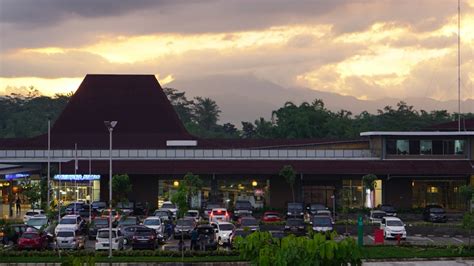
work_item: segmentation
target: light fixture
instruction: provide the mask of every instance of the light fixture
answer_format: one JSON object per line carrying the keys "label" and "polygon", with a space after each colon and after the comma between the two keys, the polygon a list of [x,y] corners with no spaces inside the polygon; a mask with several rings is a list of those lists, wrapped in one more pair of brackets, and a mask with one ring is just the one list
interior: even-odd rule
{"label": "light fixture", "polygon": [[258,185],[257,181],[255,180],[252,181],[252,186],[255,187]]}
{"label": "light fixture", "polygon": [[173,183],[174,188],[175,187],[178,187],[179,185],[179,181],[175,180]]}

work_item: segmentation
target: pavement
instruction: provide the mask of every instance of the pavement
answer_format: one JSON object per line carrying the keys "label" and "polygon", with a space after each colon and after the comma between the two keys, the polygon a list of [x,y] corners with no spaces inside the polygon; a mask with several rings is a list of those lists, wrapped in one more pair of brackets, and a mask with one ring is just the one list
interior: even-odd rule
{"label": "pavement", "polygon": [[27,204],[21,204],[21,212],[18,214],[16,214],[16,206],[13,210],[13,215],[11,218],[9,215],[9,205],[7,204],[0,204],[0,214],[1,218],[6,219],[23,219],[23,217],[27,211],[31,209],[31,205]]}

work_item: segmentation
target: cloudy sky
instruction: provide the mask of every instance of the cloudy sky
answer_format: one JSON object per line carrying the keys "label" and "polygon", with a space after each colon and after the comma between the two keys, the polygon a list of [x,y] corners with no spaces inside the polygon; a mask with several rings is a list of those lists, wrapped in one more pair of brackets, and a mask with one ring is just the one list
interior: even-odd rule
{"label": "cloudy sky", "polygon": [[[288,87],[303,87],[354,96],[360,99],[375,99],[385,97],[429,97],[442,100],[457,98],[457,0],[297,0],[122,0],[0,0],[0,93],[9,93],[23,86],[35,86],[46,94],[74,91],[87,73],[150,73],[156,75],[162,84],[181,79],[188,79],[217,74],[249,74]],[[462,78],[462,99],[473,98],[474,66],[474,0],[461,0]]]}

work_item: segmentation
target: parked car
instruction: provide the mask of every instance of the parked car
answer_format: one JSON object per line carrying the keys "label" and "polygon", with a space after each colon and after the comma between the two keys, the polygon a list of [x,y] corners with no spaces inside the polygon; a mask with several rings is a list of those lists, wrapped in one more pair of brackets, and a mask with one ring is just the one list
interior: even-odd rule
{"label": "parked car", "polygon": [[379,209],[382,211],[384,211],[386,214],[386,216],[393,216],[393,217],[397,216],[397,211],[392,205],[388,204],[382,204]]}
{"label": "parked car", "polygon": [[231,246],[232,246],[236,238],[239,237],[245,238],[246,237],[252,233],[252,231],[241,229],[243,228],[236,228],[233,232],[231,236],[230,241]]}
{"label": "parked car", "polygon": [[214,229],[211,225],[207,224],[203,225],[201,225],[197,226],[198,238],[196,248],[200,250],[216,250],[218,245],[216,240],[216,234]]}
{"label": "parked car", "polygon": [[[318,211],[327,210],[329,209],[323,204],[321,203],[313,203],[308,205],[307,205],[306,209],[308,216],[318,215]],[[307,217],[310,218],[311,218],[312,217]],[[308,219],[310,220],[312,219]]]}
{"label": "parked car", "polygon": [[108,217],[98,217],[92,221],[89,227],[89,229],[88,236],[89,240],[95,239],[99,230],[104,228],[108,228],[109,226],[109,221]]}
{"label": "parked car", "polygon": [[84,219],[87,220],[89,220],[89,216],[91,216],[91,219],[95,219],[96,216],[98,216],[98,213],[95,209],[91,208],[91,205],[84,204],[79,211],[78,214],[79,215]]}
{"label": "parked car", "polygon": [[119,230],[123,236],[123,240],[125,245],[126,245],[130,244],[134,234],[136,230],[140,228],[144,228],[146,226],[140,225],[129,225],[123,227]]}
{"label": "parked car", "polygon": [[197,224],[200,220],[199,211],[197,210],[189,210],[184,214],[184,218],[187,218],[194,219]]}
{"label": "parked car", "polygon": [[[100,228],[102,229],[98,229],[97,234],[95,245],[95,250],[108,250],[110,242],[109,241],[109,228]],[[122,250],[124,246],[124,239],[119,229],[113,228],[112,231],[111,237],[112,243],[111,248],[112,246],[112,250]]]}
{"label": "parked car", "polygon": [[331,231],[334,229],[333,226],[334,222],[333,222],[331,217],[326,215],[313,215],[312,218],[312,227],[313,231],[318,232],[326,232]]}
{"label": "parked car", "polygon": [[286,224],[284,228],[285,233],[289,234],[287,233],[298,235],[305,235],[306,233],[306,227],[303,219],[301,218],[289,218],[286,220]]}
{"label": "parked car", "polygon": [[182,219],[178,219],[176,225],[174,229],[174,237],[175,239],[190,237],[191,231],[196,227],[196,223],[194,219],[192,217],[191,219],[187,218],[180,218]]}
{"label": "parked car", "polygon": [[33,227],[38,230],[39,230],[43,229],[49,225],[49,221],[47,217],[44,215],[38,215],[31,217],[26,223],[27,226]]}
{"label": "parked car", "polygon": [[241,217],[238,222],[240,228],[247,228],[251,231],[256,231],[260,229],[258,220],[253,217],[249,216],[243,216],[245,217]]}
{"label": "parked car", "polygon": [[207,203],[206,207],[203,212],[203,218],[205,219],[209,219],[209,217],[213,209],[223,208],[222,207],[222,205],[218,203]]}
{"label": "parked car", "polygon": [[92,208],[98,212],[99,213],[100,213],[104,210],[107,209],[107,205],[106,202],[102,201],[93,201],[91,205],[92,205]]}
{"label": "parked car", "polygon": [[61,219],[59,223],[56,227],[55,229],[55,233],[57,236],[57,232],[61,230],[66,229],[77,231],[83,231],[85,227],[85,221],[78,215],[67,215],[62,218]]}
{"label": "parked car", "polygon": [[151,216],[149,217],[148,217],[144,220],[143,225],[154,230],[155,230],[157,239],[158,239],[158,242],[161,243],[164,241],[164,225],[161,220],[160,217],[155,216]]}
{"label": "parked car", "polygon": [[234,219],[236,220],[240,217],[244,216],[248,216],[252,215],[253,209],[253,207],[249,200],[237,200],[235,204],[234,211]]}
{"label": "parked car", "polygon": [[46,233],[43,232],[38,230],[30,230],[25,232],[19,237],[19,238],[17,242],[17,247],[19,250],[28,249],[43,250],[48,248],[48,239]]}
{"label": "parked car", "polygon": [[85,246],[85,238],[81,231],[72,229],[73,228],[62,228],[61,230],[57,231],[56,236],[56,242],[57,248],[62,249],[83,249]]}
{"label": "parked car", "polygon": [[173,203],[169,201],[167,201],[163,203],[160,209],[163,210],[167,210],[171,211],[172,214],[175,219],[177,214],[178,209],[176,205]]}
{"label": "parked car", "polygon": [[35,216],[38,215],[45,215],[45,214],[44,210],[38,209],[30,209],[32,210],[28,210],[23,217],[23,222],[26,224],[30,218]]}
{"label": "parked car", "polygon": [[117,202],[117,207],[121,212],[122,214],[127,216],[129,215],[133,215],[134,208],[135,206],[133,202],[119,202],[118,204]]}
{"label": "parked car", "polygon": [[138,217],[132,216],[122,216],[118,223],[118,227],[120,231],[121,229],[122,231],[123,227],[133,225],[139,225],[140,223]]}
{"label": "parked car", "polygon": [[71,215],[78,214],[79,212],[79,211],[85,203],[83,202],[74,202],[67,205],[65,210],[66,214],[67,215]]}
{"label": "parked car", "polygon": [[372,224],[380,224],[382,220],[383,217],[387,216],[385,212],[380,210],[371,210],[369,216],[369,222]]}
{"label": "parked car", "polygon": [[443,222],[443,223],[447,222],[447,218],[445,210],[439,205],[428,205],[424,208],[423,213],[423,220],[431,222]]}
{"label": "parked car", "polygon": [[[112,210],[112,224],[113,226],[117,226],[119,220],[120,220],[122,216],[121,212],[116,210]],[[109,209],[103,209],[100,216],[103,217],[109,217]]]}
{"label": "parked car", "polygon": [[211,223],[211,226],[213,226],[215,230],[215,232],[217,236],[217,240],[218,244],[222,246],[226,245],[230,245],[231,241],[231,236],[235,229],[235,227],[232,223],[226,222],[221,222],[217,223]]}
{"label": "parked car", "polygon": [[228,211],[224,208],[215,208],[217,209],[212,209],[212,210],[209,217],[209,221],[211,222],[215,222],[224,221],[229,222],[230,220],[230,216]]}
{"label": "parked car", "polygon": [[133,235],[131,243],[132,249],[151,249],[153,250],[157,248],[158,242],[155,230],[152,229],[147,227],[141,227],[136,229],[134,234]]}
{"label": "parked car", "polygon": [[153,215],[158,217],[160,218],[162,222],[167,221],[172,221],[173,217],[173,213],[172,212],[168,210],[159,209],[155,211]]}
{"label": "parked car", "polygon": [[279,222],[283,220],[278,212],[270,211],[265,211],[262,217],[262,222],[267,223],[275,222]]}
{"label": "parked car", "polygon": [[287,208],[287,218],[299,218],[303,219],[304,218],[304,214],[303,203],[288,203]]}
{"label": "parked car", "polygon": [[24,224],[8,224],[10,225],[5,225],[0,228],[0,235],[1,241],[4,245],[8,245],[10,241],[11,243],[16,244],[21,235],[27,230],[28,226]]}
{"label": "parked car", "polygon": [[407,234],[406,232],[405,225],[399,218],[395,217],[383,217],[379,228],[383,230],[385,239],[391,238],[395,238],[400,235],[401,239],[406,239]]}

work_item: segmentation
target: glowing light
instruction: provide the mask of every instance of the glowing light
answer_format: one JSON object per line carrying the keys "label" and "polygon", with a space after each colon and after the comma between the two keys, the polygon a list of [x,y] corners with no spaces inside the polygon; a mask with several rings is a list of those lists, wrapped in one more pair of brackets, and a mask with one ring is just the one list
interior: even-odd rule
{"label": "glowing light", "polygon": [[178,187],[179,185],[179,181],[175,180],[173,183],[174,188],[175,187]]}
{"label": "glowing light", "polygon": [[252,186],[255,187],[258,185],[257,181],[253,180],[255,181],[252,181]]}

